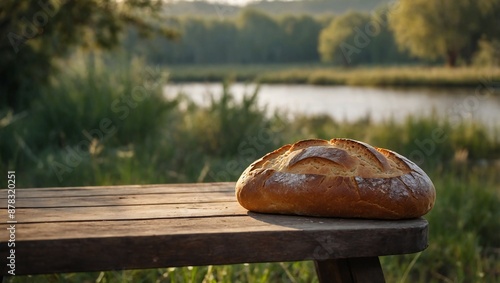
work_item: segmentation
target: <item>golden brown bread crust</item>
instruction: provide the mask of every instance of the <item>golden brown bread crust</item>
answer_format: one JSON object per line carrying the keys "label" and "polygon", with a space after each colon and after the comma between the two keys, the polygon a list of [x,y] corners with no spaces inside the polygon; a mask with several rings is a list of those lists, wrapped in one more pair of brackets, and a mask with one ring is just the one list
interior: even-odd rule
{"label": "golden brown bread crust", "polygon": [[236,184],[236,195],[240,204],[248,210],[257,212],[332,217],[388,219],[400,219],[420,217],[430,211],[435,201],[435,189],[432,182],[422,169],[406,158],[392,151],[374,147],[358,141],[347,139],[333,139],[329,141],[323,140],[304,140],[291,145],[286,145],[253,162],[242,174]]}

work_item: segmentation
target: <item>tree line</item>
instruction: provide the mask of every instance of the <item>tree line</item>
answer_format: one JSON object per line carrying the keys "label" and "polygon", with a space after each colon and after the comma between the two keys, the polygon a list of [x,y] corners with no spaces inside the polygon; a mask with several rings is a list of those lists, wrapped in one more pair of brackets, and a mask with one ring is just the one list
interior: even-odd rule
{"label": "tree line", "polygon": [[475,62],[484,65],[498,64],[500,29],[496,15],[500,14],[500,0],[482,0],[478,1],[460,0],[455,1],[401,0],[394,4],[383,6],[373,12],[352,11],[339,15],[322,16],[304,15],[271,15],[260,10],[242,9],[237,17],[224,18],[218,17],[170,17],[166,24],[179,32],[181,36],[177,41],[169,41],[163,38],[156,38],[146,41],[139,39],[133,29],[129,30],[125,43],[125,49],[134,54],[141,54],[151,62],[157,64],[220,64],[326,62],[346,66],[422,63],[445,63],[451,66],[459,64],[469,65]]}
{"label": "tree line", "polygon": [[238,17],[224,20],[207,17],[170,17],[166,25],[178,31],[182,35],[174,41],[158,37],[146,40],[140,38],[134,28],[130,29],[124,42],[125,49],[132,53],[145,56],[148,61],[157,64],[194,64],[259,63],[310,62],[319,60],[317,49],[317,40],[320,32],[327,20],[321,19],[306,15],[302,16],[295,16],[273,17],[265,13],[255,10],[244,10]]}
{"label": "tree line", "polygon": [[[356,24],[363,30],[362,24],[370,19],[370,13],[354,12],[341,16],[283,15],[285,16],[274,16],[258,10],[246,9],[241,12],[238,17],[222,20],[218,18],[204,17],[170,17],[166,25],[178,31],[181,35],[178,39],[173,41],[158,37],[145,40],[140,38],[137,33],[132,27],[128,32],[124,44],[125,49],[130,53],[144,56],[150,63],[159,64],[210,64],[287,63],[330,61],[329,50],[321,47],[330,40],[321,36],[334,23],[340,22],[345,31],[338,31],[343,34],[353,32],[352,37],[358,40],[358,36],[365,37],[365,34],[357,35]],[[418,61],[404,51],[398,50],[392,34],[386,26],[382,26],[380,31],[375,37],[363,38],[368,43],[350,57],[348,65],[362,64],[381,64],[410,63]],[[333,60],[335,64],[344,64],[343,60]]]}

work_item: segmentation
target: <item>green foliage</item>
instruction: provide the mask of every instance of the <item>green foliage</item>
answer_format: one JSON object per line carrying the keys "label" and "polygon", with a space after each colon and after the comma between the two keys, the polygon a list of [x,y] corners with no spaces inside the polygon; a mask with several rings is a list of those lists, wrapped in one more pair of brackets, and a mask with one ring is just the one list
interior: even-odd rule
{"label": "green foliage", "polygon": [[197,106],[186,97],[181,97],[181,105],[185,109],[179,113],[180,119],[177,123],[179,127],[176,134],[176,150],[179,154],[179,158],[189,159],[181,167],[190,167],[189,160],[194,164],[200,164],[200,160],[203,160],[203,168],[198,168],[199,174],[196,181],[234,181],[249,164],[264,154],[274,149],[284,142],[280,134],[284,129],[285,120],[277,114],[266,113],[265,107],[258,105],[257,101],[258,87],[248,93],[240,100],[234,99],[227,80],[223,85],[222,93],[210,93],[210,104],[206,107]]}
{"label": "green foliage", "polygon": [[204,154],[213,156],[226,157],[231,156],[237,153],[238,147],[248,136],[257,136],[258,132],[262,127],[266,128],[269,126],[262,112],[263,110],[259,108],[256,101],[258,91],[258,87],[250,94],[244,96],[241,102],[236,102],[230,91],[227,81],[223,86],[222,95],[217,99],[212,93],[210,105],[207,109],[200,108],[193,111],[194,117],[186,117],[193,121],[186,121],[187,127],[186,134],[198,139],[199,143],[204,150]]}
{"label": "green foliage", "polygon": [[392,34],[388,29],[386,10],[371,15],[357,12],[346,13],[333,19],[329,25],[322,30],[319,39],[319,47],[318,51],[321,57],[322,61],[338,64],[342,64],[346,66],[362,64],[388,64],[392,62],[404,63],[413,61],[407,54],[398,51]]}
{"label": "green foliage", "polygon": [[110,125],[104,128],[115,129],[114,133],[102,141],[110,145],[123,146],[139,142],[144,138],[161,131],[161,125],[157,123],[156,119],[161,120],[163,115],[173,108],[173,104],[168,102],[163,98],[161,90],[165,82],[164,75],[157,69],[150,67],[145,67],[140,61],[136,61],[129,65],[104,69],[98,59],[90,57],[83,68],[72,69],[67,70],[64,79],[58,79],[51,88],[46,90],[35,103],[29,114],[38,117],[30,127],[40,130],[29,133],[28,145],[32,148],[57,147],[63,147],[67,145],[73,145],[85,138],[82,134],[82,130],[89,132],[102,129],[108,120]]}
{"label": "green foliage", "polygon": [[[389,6],[382,6],[371,14],[358,9],[353,12],[349,12],[333,16],[314,17],[308,14],[279,16],[261,9],[248,8],[242,9],[237,13],[233,10],[227,10],[225,5],[215,6],[214,10],[218,14],[212,17],[178,16],[171,12],[167,24],[174,27],[183,35],[179,41],[172,42],[157,38],[147,41],[137,39],[135,30],[130,30],[124,46],[130,53],[144,55],[149,62],[167,64],[239,64],[316,62],[323,61],[345,66],[387,64],[442,63],[445,58],[451,66],[457,63],[470,64],[474,54],[477,54],[476,64],[488,65],[488,54],[493,54],[492,48],[482,43],[482,55],[478,51],[478,43],[480,38],[492,43],[500,37],[500,29],[494,21],[496,15],[500,10],[499,0],[485,0],[472,2],[467,0],[442,2],[421,0],[414,2],[403,2]],[[326,1],[298,1],[295,5],[326,4]],[[248,5],[255,8],[260,5],[279,6],[284,3],[266,3]],[[346,1],[342,5],[358,5],[350,1]],[[225,11],[234,16],[226,17]],[[331,5],[338,5],[337,0]]]}
{"label": "green foliage", "polygon": [[[0,145],[2,168],[32,167],[39,169],[30,177],[39,185],[59,185],[64,182],[69,185],[77,184],[77,178],[62,178],[71,174],[80,175],[79,179],[87,179],[89,183],[100,183],[110,176],[101,176],[99,170],[108,171],[114,162],[132,157],[137,146],[150,140],[155,139],[169,127],[168,120],[175,103],[164,100],[162,89],[165,82],[162,72],[158,69],[144,66],[139,60],[131,64],[104,68],[101,60],[92,58],[73,69],[67,68],[66,73],[56,79],[51,88],[42,88],[40,96],[34,101],[32,107],[23,113],[23,118],[5,125],[0,130],[1,141]],[[141,161],[132,158],[131,164]],[[37,174],[45,176],[41,179],[36,178]]]}
{"label": "green foliage", "polygon": [[259,11],[244,9],[237,17],[221,21],[219,18],[178,17],[170,17],[166,24],[177,29],[182,35],[180,39],[175,41],[168,41],[164,39],[155,38],[150,40],[142,40],[138,38],[134,30],[130,29],[123,46],[132,54],[144,55],[149,62],[167,64],[211,64],[242,63],[305,62],[318,60],[317,47],[317,38],[322,25],[318,20],[310,16],[294,16],[274,17]]}
{"label": "green foliage", "polygon": [[359,48],[348,44],[347,40],[353,41],[352,40],[356,33],[355,28],[364,27],[369,21],[369,16],[361,13],[356,13],[352,12],[335,18],[328,27],[322,30],[319,40],[320,42],[319,47],[319,51],[323,60],[329,62],[343,63],[348,66],[351,62],[351,58],[352,52],[358,53]]}
{"label": "green foliage", "polygon": [[500,1],[496,0],[468,1],[469,0],[452,1],[402,0],[391,8],[389,18],[391,27],[394,32],[396,40],[401,47],[408,50],[413,54],[422,58],[446,58],[448,65],[454,67],[460,54],[466,62],[470,62],[472,54],[477,50],[478,41],[483,35],[497,39],[500,35],[498,26],[495,22],[500,9]]}
{"label": "green foliage", "polygon": [[[500,212],[498,208],[500,201],[497,188],[498,180],[495,176],[494,169],[474,168],[469,168],[465,171],[457,171],[436,172],[431,175],[437,190],[437,199],[435,207],[426,217],[430,224],[429,247],[423,252],[409,271],[408,282],[439,282],[443,281],[456,282],[497,282],[500,268],[500,256],[495,250],[500,240]],[[409,265],[416,255],[387,257],[383,259],[385,274],[391,276],[396,280]]]}
{"label": "green foliage", "polygon": [[255,10],[243,9],[237,17],[223,20],[216,18],[172,17],[167,21],[168,25],[177,29],[182,35],[178,41],[169,41],[157,38],[146,40],[139,39],[133,29],[129,30],[124,45],[130,54],[144,55],[150,63],[175,64],[236,64],[318,62],[320,54],[324,60],[333,59],[334,64],[372,64],[411,63],[416,61],[404,52],[399,52],[391,32],[387,28],[387,19],[384,11],[372,15],[358,12],[335,17],[335,19],[314,17],[307,15],[295,16],[289,15],[278,17]]}
{"label": "green foliage", "polygon": [[32,100],[39,95],[39,86],[47,83],[51,75],[55,74],[57,70],[54,59],[66,56],[72,46],[80,46],[91,48],[109,48],[118,43],[119,33],[125,24],[133,24],[145,33],[157,30],[168,37],[175,37],[175,32],[152,23],[154,18],[150,17],[148,21],[144,20],[145,15],[154,15],[153,11],[161,7],[161,2],[148,0],[142,1],[113,1],[109,0],[75,1],[43,0],[41,1],[1,1],[0,6],[0,79],[0,108],[8,107],[18,111],[27,107]]}
{"label": "green foliage", "polygon": [[317,51],[318,35],[322,27],[322,23],[318,21],[318,19],[303,15],[301,16],[292,16],[288,15],[279,19],[280,28],[284,33],[285,50],[281,51],[283,60],[289,62],[298,62],[317,61],[318,57]]}
{"label": "green foliage", "polygon": [[244,50],[242,60],[243,63],[256,62],[276,62],[277,57],[279,56],[280,48],[279,44],[282,40],[282,33],[280,33],[280,28],[277,22],[267,14],[252,10],[244,10],[240,16],[237,22],[239,29],[240,36],[237,42],[237,45]]}
{"label": "green foliage", "polygon": [[490,41],[483,39],[478,42],[478,50],[475,54],[473,60],[474,65],[479,66],[485,66],[494,67],[492,66],[500,67],[500,40],[498,39]]}

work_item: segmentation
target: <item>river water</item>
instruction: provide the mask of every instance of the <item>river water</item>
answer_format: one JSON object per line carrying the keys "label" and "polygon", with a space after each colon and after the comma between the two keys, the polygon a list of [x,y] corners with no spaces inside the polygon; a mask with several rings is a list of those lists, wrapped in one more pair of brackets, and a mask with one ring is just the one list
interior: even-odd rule
{"label": "river water", "polygon": [[[475,120],[494,128],[500,127],[500,94],[493,95],[493,91],[473,89],[397,89],[344,86],[283,85],[264,85],[259,90],[258,102],[261,107],[267,106],[269,112],[277,109],[285,111],[290,115],[303,114],[326,114],[338,120],[346,120],[351,121],[363,118],[369,115],[372,120],[377,122],[392,118],[398,121],[403,119],[409,115],[417,116],[428,115],[434,113],[453,122]],[[167,85],[164,90],[167,97],[172,97],[181,91],[197,103],[201,105],[208,105],[211,94],[220,98],[223,86],[219,83],[187,83]],[[235,99],[240,100],[246,94],[252,93],[256,86],[236,83],[230,87]]]}

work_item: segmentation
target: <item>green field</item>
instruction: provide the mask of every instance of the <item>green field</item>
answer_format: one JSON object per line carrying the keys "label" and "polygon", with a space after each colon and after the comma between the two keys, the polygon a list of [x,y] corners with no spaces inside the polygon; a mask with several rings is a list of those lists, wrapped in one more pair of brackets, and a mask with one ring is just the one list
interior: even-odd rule
{"label": "green field", "polygon": [[500,81],[500,68],[478,68],[468,67],[458,68],[436,67],[424,67],[420,66],[410,67],[370,67],[348,68],[332,67],[321,64],[299,64],[289,65],[283,64],[269,65],[181,65],[168,67],[171,82],[217,82],[229,78],[239,81],[257,81],[262,83],[287,84],[343,85],[364,86],[425,87],[478,87],[478,82],[487,81]]}
{"label": "green field", "polygon": [[[426,217],[430,224],[429,248],[420,254],[382,257],[382,265],[388,282],[499,282],[500,275],[500,128],[492,129],[480,124],[457,120],[449,121],[432,116],[424,118],[409,117],[403,121],[373,122],[368,118],[352,122],[336,121],[326,116],[301,116],[288,121],[281,112],[270,116],[256,105],[257,90],[240,102],[233,100],[228,88],[206,108],[199,107],[182,95],[170,101],[163,100],[162,91],[164,75],[160,70],[136,62],[124,68],[110,69],[100,65],[69,70],[56,78],[52,87],[43,90],[30,109],[15,115],[3,112],[0,121],[0,168],[3,172],[16,167],[18,187],[30,187],[234,181],[250,162],[283,144],[307,138],[347,137],[364,141],[376,146],[389,148],[409,157],[419,157],[419,163],[433,180],[437,190],[436,206]],[[297,262],[195,267],[88,273],[8,277],[5,282],[317,282],[312,262]],[[450,73],[449,69],[407,69],[388,72],[385,76],[420,76],[419,80],[433,80],[435,76],[455,82],[468,81],[478,83],[478,77],[494,75],[500,78],[500,71],[458,69]],[[88,151],[79,152],[78,164],[67,165],[64,160],[81,141],[87,139],[86,133],[95,133],[105,118],[114,130],[90,140]],[[325,70],[315,67],[306,81],[314,74],[333,74],[354,80],[359,75],[385,77],[377,69],[355,70]],[[241,145],[258,136],[267,137],[250,153],[242,154]],[[436,130],[445,134],[438,141],[432,138]],[[295,72],[304,77],[309,71],[297,68]],[[133,96],[139,89],[145,90],[140,96]],[[170,79],[178,80],[174,71]],[[238,166],[227,166],[230,161]]]}

